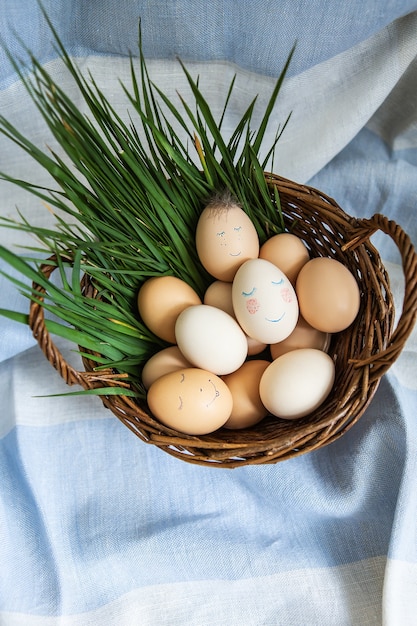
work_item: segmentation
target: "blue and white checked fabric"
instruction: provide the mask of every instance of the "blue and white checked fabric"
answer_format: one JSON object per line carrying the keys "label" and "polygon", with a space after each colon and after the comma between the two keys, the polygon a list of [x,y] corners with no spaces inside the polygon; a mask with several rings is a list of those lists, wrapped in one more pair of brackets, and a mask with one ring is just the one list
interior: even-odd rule
{"label": "blue and white checked fabric", "polygon": [[[0,318],[0,626],[210,626],[221,624],[259,626],[415,626],[417,622],[417,333],[413,332],[401,356],[383,379],[374,399],[360,422],[333,445],[273,466],[225,470],[197,467],[177,460],[138,440],[93,397],[45,397],[68,389],[43,356],[26,327]],[[129,82],[128,50],[136,51],[138,17],[142,22],[144,48],[154,81],[175,100],[177,90],[187,95],[185,80],[175,57],[180,56],[200,79],[215,114],[221,110],[232,74],[237,73],[237,97],[223,127],[226,134],[257,92],[261,111],[294,40],[299,44],[272,121],[273,130],[292,111],[292,117],[279,144],[274,171],[325,191],[350,214],[366,218],[379,211],[398,222],[417,245],[417,0],[306,1],[161,0],[43,1],[67,48],[82,68],[89,68],[121,115],[127,106],[118,79]],[[57,57],[36,0],[0,1],[0,37],[20,59],[26,57],[16,33],[70,93],[73,88]],[[0,110],[39,146],[54,145],[4,55],[0,50]],[[17,207],[35,223],[49,225],[53,217],[37,199],[0,180],[0,214],[15,217]],[[46,183],[46,175],[4,137],[0,137],[0,171]],[[377,234],[374,240],[388,269],[400,315],[404,282],[398,252],[388,237]],[[0,306],[26,311],[28,304],[8,280],[0,276]],[[32,242],[26,234],[0,229],[0,243],[9,247]],[[73,360],[73,346],[57,341],[66,357]]]}

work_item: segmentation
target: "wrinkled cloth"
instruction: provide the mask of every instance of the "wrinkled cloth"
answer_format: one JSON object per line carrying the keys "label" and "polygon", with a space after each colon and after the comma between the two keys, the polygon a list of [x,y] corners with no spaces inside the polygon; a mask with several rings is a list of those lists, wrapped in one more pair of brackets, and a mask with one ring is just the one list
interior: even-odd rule
{"label": "wrinkled cloth", "polygon": [[[140,441],[93,397],[56,396],[69,390],[41,352],[27,327],[0,317],[0,626],[208,626],[212,625],[411,626],[417,624],[417,333],[412,332],[401,355],[383,378],[371,404],[357,424],[332,445],[276,465],[215,469],[188,464]],[[229,133],[256,93],[260,115],[295,39],[298,46],[272,118],[264,149],[291,111],[291,117],[277,148],[273,171],[299,182],[311,184],[333,198],[351,215],[367,218],[379,212],[396,221],[417,244],[417,1],[411,0],[332,2],[223,0],[178,2],[45,0],[44,5],[66,47],[82,69],[90,70],[117,110],[127,119],[127,104],[118,80],[129,84],[129,50],[136,52],[139,17],[151,78],[178,104],[178,92],[189,96],[178,56],[197,77],[215,115],[220,115],[232,76],[236,74],[236,96],[231,102],[222,132]],[[35,0],[23,0],[15,4],[0,0],[0,37],[18,59],[26,60],[25,44],[77,102],[77,94],[54,49],[51,34]],[[55,144],[0,49],[0,111],[41,148]],[[52,225],[53,217],[36,197],[0,180],[0,214],[16,218],[16,207],[35,224]],[[10,141],[0,135],[0,171],[47,185],[49,177]],[[399,251],[388,236],[377,233],[373,238],[389,273],[399,319],[404,287]],[[0,275],[0,307],[27,312],[28,302],[8,279]],[[15,250],[34,243],[29,235],[0,227],[0,243]],[[57,339],[64,356],[74,360],[74,346]]]}

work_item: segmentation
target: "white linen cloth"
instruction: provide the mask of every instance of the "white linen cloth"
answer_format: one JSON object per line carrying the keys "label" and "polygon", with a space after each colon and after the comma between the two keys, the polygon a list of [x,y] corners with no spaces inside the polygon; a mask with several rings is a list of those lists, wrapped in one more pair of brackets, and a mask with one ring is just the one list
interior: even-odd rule
{"label": "white linen cloth", "polygon": [[[360,421],[337,442],[318,451],[276,465],[225,470],[191,466],[141,442],[93,397],[45,397],[67,391],[65,384],[44,357],[26,327],[0,317],[0,626],[191,626],[232,625],[409,626],[417,624],[417,335],[414,331],[400,357],[383,379],[372,403]],[[362,218],[380,212],[397,221],[417,244],[417,1],[410,0],[334,2],[225,0],[177,2],[45,0],[44,5],[69,50],[83,69],[89,68],[116,108],[126,116],[126,104],[118,79],[129,83],[128,49],[136,51],[137,21],[141,16],[144,46],[152,78],[175,101],[177,91],[187,95],[186,80],[174,56],[179,55],[200,81],[215,114],[220,113],[232,75],[237,72],[236,93],[223,132],[229,131],[257,93],[261,112],[295,38],[298,47],[271,123],[271,135],[291,110],[293,115],[278,145],[275,172],[301,182],[306,182],[333,196],[348,213]],[[25,56],[15,37],[16,32],[68,92],[78,98],[52,47],[51,37],[35,0],[23,0],[17,5],[0,0],[0,36],[16,55]],[[54,144],[3,54],[0,50],[0,111],[40,147]],[[13,218],[17,206],[33,223],[51,225],[54,219],[38,199],[0,180],[0,214]],[[0,135],[0,171],[42,183],[49,179],[23,152]],[[389,272],[400,315],[404,282],[398,252],[388,237],[377,234],[374,239]],[[0,307],[27,311],[28,303],[5,277],[0,276]],[[0,227],[0,243],[11,248],[31,242],[30,236]],[[72,359],[73,346],[57,340],[65,355]]]}

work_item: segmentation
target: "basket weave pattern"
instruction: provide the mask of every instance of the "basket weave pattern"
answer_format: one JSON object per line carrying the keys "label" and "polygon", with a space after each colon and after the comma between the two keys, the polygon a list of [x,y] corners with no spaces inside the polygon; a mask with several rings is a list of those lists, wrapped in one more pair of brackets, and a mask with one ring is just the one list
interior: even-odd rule
{"label": "basket weave pattern", "polygon": [[[147,405],[127,396],[99,396],[104,405],[143,441],[157,446],[168,453],[191,463],[230,468],[250,464],[270,464],[315,450],[336,440],[358,421],[374,396],[381,378],[399,355],[415,323],[417,312],[417,256],[407,234],[394,222],[379,214],[369,219],[356,219],[346,214],[333,199],[313,188],[290,181],[273,174],[264,174],[271,189],[276,186],[279,192],[285,225],[309,247],[310,257],[327,256],[342,262],[355,276],[361,292],[361,303],[358,315],[350,327],[332,337],[329,353],[335,361],[336,375],[333,390],[325,402],[309,416],[293,421],[283,420],[270,416],[251,429],[235,430],[220,429],[208,435],[200,436],[184,435],[161,424],[150,413]],[[30,308],[29,323],[33,333],[46,357],[67,383],[80,385],[85,389],[121,383],[113,371],[94,372],[94,362],[83,357],[84,371],[77,371],[67,363],[53,342],[45,326],[43,307],[34,301]],[[400,252],[405,280],[403,311],[394,329],[394,304],[387,273],[370,238],[378,229],[391,237]],[[43,267],[44,275],[49,276],[56,266],[47,263]],[[96,296],[86,282],[84,288],[91,297]],[[41,295],[42,287],[35,285]]]}

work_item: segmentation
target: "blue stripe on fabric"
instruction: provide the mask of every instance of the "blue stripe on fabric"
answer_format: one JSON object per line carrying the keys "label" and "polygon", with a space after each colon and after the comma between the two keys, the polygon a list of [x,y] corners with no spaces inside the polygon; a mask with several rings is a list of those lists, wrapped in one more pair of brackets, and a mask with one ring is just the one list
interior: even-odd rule
{"label": "blue stripe on fabric", "polygon": [[386,562],[386,557],[378,557],[335,568],[320,568],[279,573],[254,579],[227,580],[204,580],[156,585],[136,589],[93,611],[54,617],[36,616],[25,613],[0,612],[0,623],[5,626],[123,626],[217,626],[222,623],[231,626],[291,626],[295,625],[324,626],[340,626],[382,624],[382,612],[388,608],[390,613],[403,618],[401,624],[413,624],[412,618],[415,614],[413,587],[415,572],[410,568],[405,569],[402,563],[388,563],[389,571],[394,572],[395,580],[387,592],[393,597],[382,605],[383,586]]}
{"label": "blue stripe on fabric", "polygon": [[[112,0],[98,2],[43,0],[43,4],[67,49],[73,55],[101,54],[108,55],[124,55],[137,50],[138,22],[142,18],[144,52],[148,58],[172,58],[179,56],[186,60],[200,61],[223,60],[234,62],[248,70],[271,76],[278,75],[293,43],[298,40],[298,47],[289,74],[297,74],[363,41],[393,21],[417,8],[415,0],[396,0],[386,4],[366,2],[366,19],[356,20],[352,28],[352,15],[364,12],[363,2],[333,3],[330,11],[328,5],[320,0],[300,0],[295,5],[292,0],[268,1],[259,4],[250,0],[215,0],[211,2],[196,0],[191,5],[185,0],[147,2],[143,0],[118,2],[117,7]],[[15,32],[43,63],[56,57],[49,31],[39,9],[37,0],[22,0],[12,6],[8,0],[0,0],[0,33],[15,57],[25,59],[26,55],[14,36]],[[5,87],[15,79],[12,68],[0,49],[0,87]]]}
{"label": "blue stripe on fabric", "polygon": [[[385,376],[371,407],[358,424],[335,443],[321,450],[277,465],[224,470],[200,467],[184,463],[139,440],[115,418],[74,422],[52,427],[17,427],[0,441],[0,455],[2,540],[0,544],[0,563],[8,563],[7,576],[0,582],[0,610],[50,614],[63,614],[91,610],[140,586],[184,581],[252,578],[295,569],[335,566],[387,554],[396,502],[405,460],[405,430],[393,389]],[[416,402],[416,392],[409,392],[411,402]],[[393,407],[389,416],[385,412],[386,405]]]}

